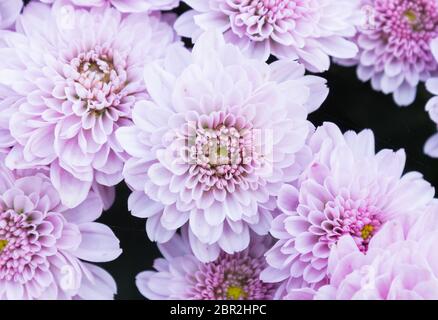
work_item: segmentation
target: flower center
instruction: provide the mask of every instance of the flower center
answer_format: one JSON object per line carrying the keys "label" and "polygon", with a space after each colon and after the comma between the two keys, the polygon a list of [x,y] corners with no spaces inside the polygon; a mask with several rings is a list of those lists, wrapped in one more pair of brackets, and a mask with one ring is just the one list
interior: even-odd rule
{"label": "flower center", "polygon": [[419,58],[422,61],[432,61],[429,44],[432,39],[438,36],[438,8],[436,0],[375,0],[375,17],[376,25],[373,31],[379,34],[381,39],[386,43],[386,50],[398,59],[416,64]]}
{"label": "flower center", "polygon": [[367,249],[369,241],[381,225],[379,218],[380,212],[372,207],[361,207],[357,208],[349,208],[346,210],[344,210],[341,216],[342,218],[341,227],[344,233],[348,233],[352,235],[361,251],[365,252]]}
{"label": "flower center", "polygon": [[[37,226],[32,223],[26,214],[15,212],[8,208],[6,211],[0,212],[0,240],[0,268],[0,279],[13,280],[23,283],[32,277],[38,267],[48,262],[43,258],[44,254],[41,245],[38,241],[38,235]],[[39,259],[34,259],[37,255]]]}
{"label": "flower center", "polygon": [[194,290],[195,298],[205,300],[255,300],[263,300],[271,298],[276,288],[274,284],[262,282],[259,278],[260,272],[265,268],[266,264],[264,257],[254,258],[249,256],[247,252],[242,252],[232,255],[222,253],[216,261],[204,264],[203,263],[194,276],[196,283]]}
{"label": "flower center", "polygon": [[78,70],[82,75],[85,78],[91,79],[95,79],[104,83],[109,83],[111,76],[111,71],[114,70],[114,66],[110,58],[105,56],[101,57],[97,57],[96,60],[90,59],[91,60],[81,62],[80,66],[79,66]]}
{"label": "flower center", "polygon": [[227,290],[227,298],[230,300],[239,300],[242,298],[246,298],[247,296],[246,292],[244,291],[242,287],[234,286],[229,286]]}
{"label": "flower center", "polygon": [[415,12],[412,10],[411,9],[407,10],[404,14],[404,15],[410,24],[413,25],[417,22],[417,16]]}
{"label": "flower center", "polygon": [[224,176],[228,173],[233,172],[233,167],[235,168],[241,164],[249,163],[251,160],[250,156],[246,154],[247,151],[244,144],[244,141],[241,137],[240,133],[233,127],[229,128],[223,125],[215,130],[206,129],[202,128],[198,129],[195,142],[195,147],[192,152],[192,157],[196,160],[198,165],[205,169],[209,170],[211,174],[222,176]]}
{"label": "flower center", "polygon": [[[243,119],[239,118],[220,112],[211,115],[211,119],[207,120],[208,124],[201,122],[193,123],[189,129],[188,136],[185,137],[188,145],[186,157],[188,162],[191,166],[190,173],[194,176],[198,176],[197,180],[201,183],[206,191],[212,188],[225,189],[232,191],[234,185],[239,184],[250,174],[257,168],[261,166],[263,158],[255,145],[255,140],[254,133],[250,126],[245,124]],[[236,126],[236,121],[240,122]]]}
{"label": "flower center", "polygon": [[0,253],[5,249],[9,242],[8,241],[8,240],[3,239],[1,240],[0,241]]}
{"label": "flower center", "polygon": [[366,252],[369,242],[373,236],[379,229],[382,223],[381,217],[383,216],[380,210],[376,207],[367,203],[365,200],[345,199],[339,195],[334,201],[330,201],[326,204],[325,215],[330,222],[323,225],[327,233],[328,242],[336,242],[342,235],[349,234],[351,235],[362,252]]}
{"label": "flower center", "polygon": [[368,224],[364,226],[361,231],[361,235],[362,239],[367,240],[370,236],[371,238],[372,232],[373,234],[374,227],[373,225]]}
{"label": "flower center", "polygon": [[97,47],[87,52],[81,53],[71,61],[70,65],[73,70],[71,77],[68,81],[70,83],[71,91],[75,92],[76,99],[80,101],[88,113],[98,116],[102,115],[108,108],[118,106],[124,96],[123,91],[127,82],[127,75],[125,69],[126,62],[111,49]]}

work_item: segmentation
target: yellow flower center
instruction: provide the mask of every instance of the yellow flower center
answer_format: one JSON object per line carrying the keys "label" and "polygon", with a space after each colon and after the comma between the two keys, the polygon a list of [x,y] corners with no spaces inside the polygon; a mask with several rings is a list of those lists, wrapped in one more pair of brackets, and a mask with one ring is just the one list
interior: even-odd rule
{"label": "yellow flower center", "polygon": [[361,231],[361,236],[364,240],[368,239],[371,235],[374,229],[375,228],[371,225],[368,224],[364,226]]}
{"label": "yellow flower center", "polygon": [[8,244],[8,241],[6,240],[0,240],[0,254]]}
{"label": "yellow flower center", "polygon": [[415,24],[417,21],[417,17],[414,11],[412,10],[407,10],[404,14],[405,18],[407,19],[410,24]]}
{"label": "yellow flower center", "polygon": [[246,293],[241,287],[235,286],[229,286],[227,290],[227,295],[228,299],[233,300],[238,300],[241,298],[246,298],[247,294]]}

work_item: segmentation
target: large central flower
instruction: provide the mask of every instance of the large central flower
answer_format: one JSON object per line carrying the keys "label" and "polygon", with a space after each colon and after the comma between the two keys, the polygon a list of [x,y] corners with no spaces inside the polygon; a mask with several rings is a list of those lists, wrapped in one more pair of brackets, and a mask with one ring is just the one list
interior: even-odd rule
{"label": "large central flower", "polygon": [[178,18],[175,27],[179,34],[196,40],[202,31],[213,29],[222,31],[226,40],[237,45],[249,56],[266,60],[272,54],[279,58],[298,59],[309,69],[313,71],[323,71],[329,68],[329,56],[344,58],[353,58],[357,52],[357,47],[344,38],[354,36],[356,25],[360,22],[359,0],[331,0],[327,1],[315,0],[213,0],[209,1],[185,0],[193,9]]}
{"label": "large central flower", "polygon": [[[147,228],[150,239],[162,242],[168,241],[177,229],[188,222],[190,226],[190,239],[195,255],[203,261],[210,261],[217,258],[221,248],[230,255],[248,247],[250,229],[262,234],[267,232],[275,204],[273,200],[284,181],[296,178],[299,167],[298,154],[304,145],[309,126],[306,117],[309,110],[313,110],[325,99],[327,92],[323,79],[316,77],[304,77],[304,67],[294,62],[278,62],[268,65],[263,62],[246,58],[235,46],[225,44],[223,39],[218,33],[208,33],[196,43],[192,55],[175,47],[164,60],[147,66],[145,75],[146,85],[153,102],[138,102],[133,111],[134,126],[121,128],[116,132],[119,142],[131,157],[126,163],[123,176],[134,191],[129,200],[129,207],[135,216],[148,217]],[[181,64],[167,63],[181,60]]]}
{"label": "large central flower", "polygon": [[165,48],[174,41],[173,31],[167,23],[161,21],[159,15],[133,14],[124,16],[115,9],[72,10],[69,24],[56,15],[57,11],[38,3],[31,3],[26,8],[16,33],[5,33],[2,37],[2,45],[5,49],[0,66],[11,76],[2,78],[1,82],[14,93],[16,107],[7,126],[16,142],[8,145],[10,139],[1,143],[0,147],[13,147],[7,158],[7,165],[11,168],[29,168],[39,165],[51,165],[53,183],[60,193],[64,204],[73,207],[84,200],[93,182],[106,186],[112,186],[122,180],[121,173],[125,156],[122,148],[115,139],[114,132],[119,128],[130,124],[132,109],[136,101],[148,98],[142,77],[144,61],[161,57]]}

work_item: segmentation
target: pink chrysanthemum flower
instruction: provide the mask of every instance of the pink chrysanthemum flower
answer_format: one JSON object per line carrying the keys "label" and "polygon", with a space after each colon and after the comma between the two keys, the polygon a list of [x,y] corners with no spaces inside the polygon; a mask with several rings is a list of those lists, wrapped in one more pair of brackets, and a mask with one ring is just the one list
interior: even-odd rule
{"label": "pink chrysanthemum flower", "polygon": [[331,299],[350,300],[354,299],[369,300],[438,300],[438,268],[436,252],[436,244],[438,240],[438,209],[437,204],[433,204],[422,214],[410,221],[405,219],[390,221],[372,238],[367,254],[362,254],[350,236],[343,236],[332,250],[330,256],[328,270],[330,277],[330,284],[322,287],[316,291],[307,289],[290,293],[289,299]]}
{"label": "pink chrysanthemum flower", "polygon": [[85,201],[74,209],[69,209],[61,204],[59,194],[53,186],[46,170],[29,170],[13,172],[4,166],[4,157],[0,155],[0,296],[0,300],[15,299],[112,299],[116,291],[116,285],[111,276],[101,268],[85,262],[104,262],[113,260],[120,255],[119,241],[110,229],[102,224],[94,222],[102,213],[103,204],[95,192],[90,192]]}
{"label": "pink chrysanthemum flower", "polygon": [[371,80],[371,84],[374,90],[381,91],[386,94],[393,94],[394,101],[400,106],[407,106],[415,100],[418,82],[423,81],[438,73],[438,65],[432,54],[430,47],[430,41],[438,36],[438,2],[434,0],[362,0],[362,4],[369,14],[369,20],[365,27],[361,29],[355,39],[359,49],[359,53],[355,59],[348,61],[340,61],[341,64],[352,65],[358,65],[357,72],[359,79],[363,81]]}
{"label": "pink chrysanthemum flower", "polygon": [[23,6],[23,2],[18,0],[0,0],[0,29],[3,29],[8,28],[12,26],[19,15]]}
{"label": "pink chrysanthemum flower", "polygon": [[279,239],[266,256],[269,266],[262,274],[262,280],[283,283],[276,295],[282,298],[293,289],[305,287],[316,288],[328,282],[327,267],[328,259],[332,246],[336,244],[341,236],[346,234],[351,236],[360,252],[366,252],[370,241],[374,235],[386,222],[399,216],[407,216],[425,208],[434,197],[434,188],[415,171],[402,175],[405,163],[405,155],[403,151],[382,150],[375,155],[373,134],[369,129],[359,133],[347,132],[344,136],[334,124],[326,123],[315,131],[308,141],[308,145],[313,155],[312,159],[295,186],[285,184],[278,195],[278,206],[283,212],[273,220],[271,232],[274,237]]}
{"label": "pink chrysanthemum flower", "polygon": [[328,69],[330,64],[330,56],[341,58],[353,58],[357,52],[356,44],[345,39],[356,34],[356,26],[360,21],[359,0],[235,0],[183,0],[194,9],[187,12],[178,18],[174,26],[180,35],[196,40],[202,31],[212,29],[219,30],[224,33],[225,40],[237,45],[246,53],[252,57],[267,60],[270,54],[282,59],[297,59],[305,65],[308,70],[321,72]]}
{"label": "pink chrysanthemum flower", "polygon": [[162,56],[166,47],[175,41],[175,37],[171,27],[160,19],[160,15],[134,14],[124,16],[115,9],[76,10],[71,13],[70,19],[61,19],[46,5],[32,2],[25,9],[17,24],[17,33],[5,32],[0,36],[0,67],[2,71],[0,83],[14,93],[5,97],[9,105],[15,104],[9,123],[0,123],[1,127],[10,129],[10,133],[16,142],[7,146],[8,138],[0,147],[13,147],[6,160],[7,165],[12,169],[31,168],[38,165],[51,165],[51,178],[65,205],[73,207],[85,199],[94,181],[104,186],[113,186],[122,180],[122,170],[125,155],[114,134],[118,128],[131,124],[131,111],[136,101],[148,98],[143,79],[143,70],[145,61],[153,60]]}
{"label": "pink chrysanthemum flower", "polygon": [[[438,76],[430,78],[426,81],[426,89],[434,95],[427,103],[425,108],[429,115],[432,121],[436,123],[438,129]],[[426,142],[424,148],[424,152],[431,157],[438,158],[438,133],[434,133]],[[438,62],[438,39],[434,39],[431,43],[431,50],[433,55],[436,62]]]}
{"label": "pink chrysanthemum flower", "polygon": [[281,61],[268,65],[262,61],[247,59],[235,46],[225,43],[219,32],[206,33],[198,40],[191,55],[184,49],[176,47],[170,50],[164,60],[147,66],[145,75],[146,87],[153,100],[138,102],[133,111],[134,126],[118,129],[117,134],[119,142],[131,157],[126,163],[124,169],[125,180],[134,191],[129,200],[129,208],[136,216],[149,218],[147,222],[147,231],[151,241],[166,242],[171,238],[177,229],[187,223],[190,225],[189,235],[194,254],[202,261],[211,261],[217,258],[221,249],[230,254],[243,250],[248,246],[250,228],[261,235],[267,233],[272,216],[270,209],[275,207],[275,198],[284,180],[293,180],[299,173],[299,151],[303,148],[310,126],[306,118],[309,110],[315,110],[328,94],[324,79],[312,76],[304,76],[304,67],[293,61]]}
{"label": "pink chrysanthemum flower", "polygon": [[101,7],[109,5],[113,6],[120,11],[126,13],[135,13],[148,12],[158,10],[169,10],[174,8],[178,6],[180,0],[40,0],[41,2],[48,3],[55,3],[65,5],[71,4],[80,7]]}
{"label": "pink chrysanthemum flower", "polygon": [[168,243],[158,245],[165,259],[156,259],[154,265],[155,271],[144,271],[137,276],[136,283],[140,292],[148,299],[197,300],[271,300],[276,288],[274,284],[262,282],[259,278],[259,273],[267,266],[263,255],[272,242],[270,237],[253,237],[249,248],[241,252],[232,255],[222,252],[216,260],[206,263],[201,262],[192,254],[187,236],[183,232],[183,236],[175,235]]}

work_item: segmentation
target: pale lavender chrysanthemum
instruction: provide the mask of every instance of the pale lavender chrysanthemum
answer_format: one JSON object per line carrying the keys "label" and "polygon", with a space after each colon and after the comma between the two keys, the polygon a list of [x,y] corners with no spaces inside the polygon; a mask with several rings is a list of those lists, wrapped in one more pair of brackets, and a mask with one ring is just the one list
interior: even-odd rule
{"label": "pale lavender chrysanthemum", "polygon": [[241,252],[230,254],[222,252],[216,260],[206,263],[199,261],[192,253],[187,235],[184,231],[183,236],[175,235],[169,242],[159,245],[160,250],[164,257],[154,260],[154,271],[145,271],[139,274],[136,279],[137,288],[146,298],[154,300],[158,299],[185,300],[271,300],[277,286],[270,283],[265,283],[259,279],[259,273],[267,266],[263,255],[272,243],[272,239],[268,236],[264,237],[253,236],[249,248]]}
{"label": "pale lavender chrysanthemum", "polygon": [[178,6],[180,0],[39,0],[42,2],[51,4],[55,3],[63,5],[67,5],[71,4],[78,7],[103,7],[111,5],[120,11],[124,13],[136,13],[149,12],[159,10],[170,10]]}
{"label": "pale lavender chrysanthemum", "polygon": [[434,197],[434,188],[422,178],[422,174],[415,172],[403,173],[405,162],[405,151],[383,150],[375,154],[373,132],[367,129],[357,134],[350,131],[343,135],[336,125],[326,122],[309,138],[308,145],[313,155],[311,160],[295,185],[284,185],[278,195],[278,205],[283,213],[277,216],[272,223],[271,234],[279,240],[266,255],[269,266],[262,274],[262,280],[283,283],[277,293],[277,297],[283,297],[295,289],[306,287],[316,289],[329,281],[327,266],[331,248],[337,243],[340,237],[346,234],[351,236],[360,252],[366,252],[370,241],[374,235],[386,222],[401,216],[415,215],[419,211],[423,210]]}
{"label": "pale lavender chrysanthemum", "polygon": [[361,12],[358,5],[360,0],[194,0],[183,0],[193,8],[179,17],[175,24],[175,28],[180,35],[196,40],[202,31],[213,29],[222,31],[227,42],[237,45],[247,54],[255,58],[267,60],[270,54],[280,59],[298,59],[311,71],[321,72],[327,70],[330,64],[330,56],[340,58],[353,58],[357,52],[357,48],[354,43],[346,39],[355,35],[357,26],[361,21]]}
{"label": "pale lavender chrysanthemum", "polygon": [[125,180],[134,191],[129,198],[129,208],[135,216],[147,217],[147,232],[152,241],[167,242],[178,228],[188,223],[190,240],[195,255],[202,261],[211,261],[217,258],[221,249],[230,254],[243,250],[248,246],[250,229],[260,234],[267,234],[272,216],[271,209],[275,207],[275,198],[284,180],[293,180],[299,173],[300,153],[309,130],[309,123],[306,119],[308,112],[318,107],[328,94],[324,79],[313,76],[304,76],[304,67],[293,61],[279,61],[269,65],[261,61],[246,58],[236,46],[226,43],[219,32],[207,33],[197,41],[191,55],[187,50],[177,47],[170,49],[164,60],[147,65],[145,75],[146,87],[153,100],[138,102],[133,111],[133,126],[119,129],[116,136],[130,157],[123,170]]}
{"label": "pale lavender chrysanthemum", "polygon": [[417,87],[420,82],[437,75],[438,65],[432,54],[430,47],[430,41],[438,36],[438,4],[436,0],[362,0],[362,5],[369,13],[369,20],[364,28],[360,29],[355,39],[359,49],[359,53],[355,59],[347,61],[338,61],[342,64],[351,65],[357,65],[357,73],[360,80],[365,81],[371,80],[371,84],[374,90],[381,91],[386,94],[392,94],[395,102],[400,106],[406,106],[412,103],[416,96]]}
{"label": "pale lavender chrysanthemum", "polygon": [[103,204],[99,196],[94,192],[90,192],[85,201],[75,208],[70,209],[62,205],[58,192],[53,186],[48,175],[48,170],[9,171],[4,164],[4,157],[0,155],[0,300],[20,299],[112,299],[116,291],[116,285],[112,277],[101,268],[87,262],[104,262],[113,260],[119,256],[121,252],[118,239],[107,226],[94,222],[102,214]]}
{"label": "pale lavender chrysanthemum", "polygon": [[23,6],[23,2],[19,0],[0,0],[0,29],[4,29],[12,27],[15,22],[21,11]]}
{"label": "pale lavender chrysanthemum", "polygon": [[18,94],[12,89],[6,86],[0,84],[0,149],[9,150],[15,144],[15,140],[10,133],[9,126],[9,122],[15,110],[17,110],[20,105],[25,102],[25,98]]}
{"label": "pale lavender chrysanthemum", "polygon": [[[0,122],[3,130],[10,129],[10,133],[0,147],[13,147],[6,160],[9,169],[30,168],[39,165],[50,165],[52,180],[66,206],[73,207],[85,199],[91,186],[96,183],[106,186],[113,186],[122,180],[122,171],[125,155],[114,134],[117,129],[131,124],[131,112],[136,101],[148,98],[143,79],[144,62],[163,57],[165,48],[176,40],[173,30],[168,23],[161,20],[159,15],[136,14],[124,15],[114,9],[74,10],[70,19],[62,19],[46,5],[30,2],[17,22],[17,33],[3,32],[0,38],[1,96],[5,90],[14,91],[5,98],[9,106],[2,106],[12,113],[9,123]],[[16,141],[10,144],[10,136]]]}
{"label": "pale lavender chrysanthemum", "polygon": [[353,239],[349,236],[343,236],[332,249],[330,256],[328,270],[330,277],[330,284],[322,287],[317,291],[309,289],[292,292],[287,298],[294,299],[305,299],[374,300],[434,300],[438,299],[438,257],[436,253],[436,244],[438,240],[437,228],[438,224],[438,207],[436,203],[430,205],[424,213],[420,213],[415,219],[397,219],[386,223],[370,242],[367,253],[360,252]]}
{"label": "pale lavender chrysanthemum", "polygon": [[[425,108],[429,115],[432,121],[436,123],[438,128],[438,76],[430,78],[426,81],[426,87],[428,91],[435,95],[427,103]],[[428,155],[437,159],[438,155],[438,133],[434,133],[426,142],[424,146],[424,152]],[[436,62],[438,62],[438,39],[434,39],[431,43],[431,50],[433,55]]]}

